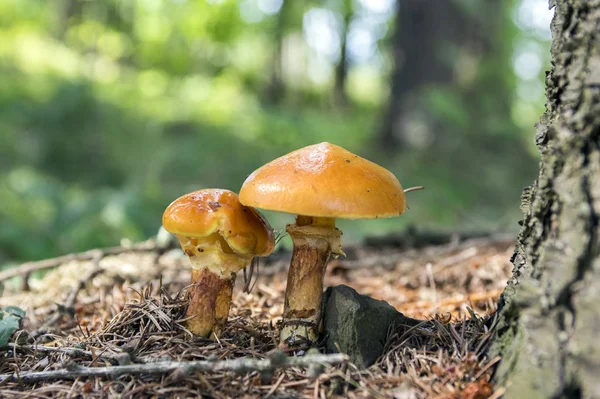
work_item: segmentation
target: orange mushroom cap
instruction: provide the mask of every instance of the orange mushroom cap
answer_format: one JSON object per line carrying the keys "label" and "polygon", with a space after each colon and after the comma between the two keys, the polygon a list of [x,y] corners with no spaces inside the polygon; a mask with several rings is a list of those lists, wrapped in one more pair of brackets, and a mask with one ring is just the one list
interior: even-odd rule
{"label": "orange mushroom cap", "polygon": [[397,178],[388,170],[372,162],[358,156],[336,145],[325,142],[299,149],[276,159],[259,168],[246,179],[240,191],[240,201],[245,205],[270,210],[317,217],[356,219],[367,219],[393,217],[402,214],[406,208],[405,194]]}
{"label": "orange mushroom cap", "polygon": [[203,238],[215,233],[221,235],[227,244],[232,250],[241,255],[266,256],[272,252],[274,245],[273,231],[266,219],[255,209],[242,205],[234,192],[222,189],[203,189],[182,196],[170,204],[163,214],[162,223],[165,229],[174,235],[195,238]]}

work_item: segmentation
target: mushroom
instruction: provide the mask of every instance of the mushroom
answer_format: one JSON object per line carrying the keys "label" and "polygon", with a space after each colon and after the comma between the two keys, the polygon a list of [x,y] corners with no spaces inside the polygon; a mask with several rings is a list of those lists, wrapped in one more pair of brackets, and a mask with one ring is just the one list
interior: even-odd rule
{"label": "mushroom", "polygon": [[192,269],[191,284],[188,290],[189,302],[187,312],[187,327],[194,334],[207,337],[212,333],[219,335],[225,324],[228,316],[236,273],[249,265],[255,256],[266,256],[272,252],[274,245],[274,236],[270,225],[257,210],[241,205],[237,196],[233,191],[218,189],[203,189],[182,196],[170,204],[163,214],[162,223],[165,229],[176,236],[191,262]]}
{"label": "mushroom", "polygon": [[321,316],[321,306],[324,274],[330,255],[342,255],[341,240],[342,232],[335,227],[335,218],[354,219],[371,219],[393,217],[401,214],[406,210],[405,196],[400,183],[391,172],[338,146],[325,142],[297,150],[274,160],[259,168],[246,179],[240,191],[240,202],[245,205],[270,210],[296,214],[296,222],[285,227],[293,242],[293,253],[288,275],[282,327],[280,335],[282,347],[297,347],[305,343],[316,342]]}

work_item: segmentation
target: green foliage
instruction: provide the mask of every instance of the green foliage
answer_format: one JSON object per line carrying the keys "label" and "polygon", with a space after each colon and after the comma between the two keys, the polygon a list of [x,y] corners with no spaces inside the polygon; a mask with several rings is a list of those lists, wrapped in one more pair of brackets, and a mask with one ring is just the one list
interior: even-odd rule
{"label": "green foliage", "polygon": [[[380,41],[380,65],[358,65],[351,67],[346,87],[352,104],[337,110],[332,101],[334,60],[325,70],[326,81],[310,78],[308,60],[314,53],[302,42],[303,16],[313,7],[329,7],[340,16],[333,3],[286,1],[283,11],[251,21],[243,19],[242,6],[257,1],[77,0],[4,0],[0,2],[0,245],[0,265],[116,244],[123,238],[140,240],[157,232],[162,211],[173,199],[186,192],[206,187],[222,187],[237,191],[247,175],[262,164],[299,147],[323,141],[334,142],[390,168],[405,186],[425,184],[427,190],[409,196],[410,213],[403,218],[374,222],[347,222],[346,238],[400,229],[406,222],[457,227],[467,225],[503,226],[516,220],[520,187],[531,180],[536,165],[532,156],[520,149],[530,136],[501,115],[507,114],[494,101],[498,93],[513,90],[514,81],[506,62],[472,57],[473,74],[455,87],[431,86],[422,93],[424,107],[441,122],[430,130],[443,139],[433,146],[414,148],[389,158],[376,151],[374,143],[387,97],[390,51],[389,31]],[[276,62],[279,43],[284,61],[296,50],[302,65],[285,65],[288,71],[280,76],[284,88],[278,103],[267,100],[277,69],[284,67]],[[268,214],[275,228],[283,228],[286,215]],[[462,2],[472,15],[479,15],[473,2]],[[501,43],[512,43],[514,30],[501,39]],[[534,113],[519,113],[522,122]]]}
{"label": "green foliage", "polygon": [[0,348],[6,346],[12,334],[20,328],[21,328],[21,322],[25,315],[25,311],[15,306],[8,306],[0,310]]}

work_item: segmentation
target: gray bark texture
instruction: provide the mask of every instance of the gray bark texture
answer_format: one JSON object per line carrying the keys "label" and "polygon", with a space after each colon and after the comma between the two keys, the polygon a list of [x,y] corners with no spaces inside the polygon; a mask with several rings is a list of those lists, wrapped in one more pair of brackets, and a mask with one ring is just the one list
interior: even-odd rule
{"label": "gray bark texture", "polygon": [[546,110],[537,127],[536,142],[541,153],[540,173],[536,182],[524,191],[521,205],[524,216],[513,259],[514,267],[513,275],[499,302],[499,325],[492,348],[492,355],[500,354],[503,359],[495,375],[496,384],[506,387],[506,398],[600,398],[600,226],[600,0],[550,0],[550,6],[556,8],[552,26],[552,66],[546,81]]}

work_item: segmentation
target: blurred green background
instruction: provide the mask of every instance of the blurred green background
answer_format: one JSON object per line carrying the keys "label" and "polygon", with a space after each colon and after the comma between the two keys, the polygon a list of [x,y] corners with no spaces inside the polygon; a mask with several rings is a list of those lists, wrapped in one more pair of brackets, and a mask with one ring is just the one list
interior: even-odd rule
{"label": "blurred green background", "polygon": [[[163,208],[183,193],[206,187],[220,187],[238,191],[246,176],[262,164],[299,147],[328,140],[391,169],[405,187],[424,184],[427,190],[408,194],[410,210],[402,217],[388,220],[341,222],[346,243],[368,235],[399,231],[411,224],[440,229],[517,231],[520,190],[533,180],[538,168],[533,140],[533,126],[543,110],[543,78],[549,62],[549,13],[545,0],[443,0],[1,0],[0,9],[0,266],[103,246],[117,245],[122,238],[141,240],[157,233]],[[280,230],[291,218],[268,212],[272,225]]]}

